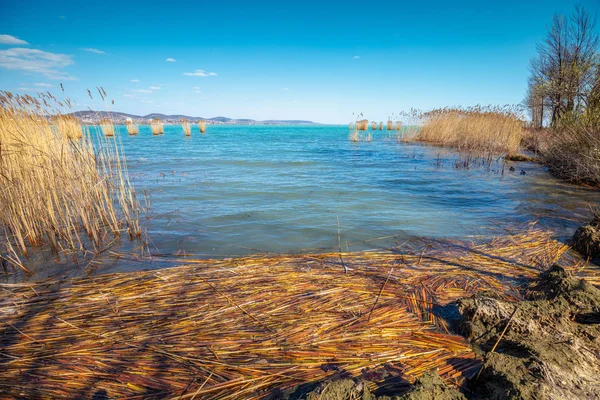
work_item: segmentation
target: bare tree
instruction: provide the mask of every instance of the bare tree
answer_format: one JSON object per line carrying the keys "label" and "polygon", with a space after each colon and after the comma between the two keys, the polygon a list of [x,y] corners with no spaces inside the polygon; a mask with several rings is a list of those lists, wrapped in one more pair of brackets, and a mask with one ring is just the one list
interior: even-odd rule
{"label": "bare tree", "polygon": [[570,18],[558,15],[554,16],[552,24],[543,43],[538,46],[538,55],[531,62],[531,74],[528,85],[528,90],[526,102],[537,117],[531,119],[541,126],[544,119],[544,108],[548,108],[551,125],[555,126],[563,116],[569,114],[575,116],[583,111],[588,105],[588,99],[597,80],[599,66],[598,53],[599,36],[595,31],[596,19],[589,14],[583,7],[578,6]]}

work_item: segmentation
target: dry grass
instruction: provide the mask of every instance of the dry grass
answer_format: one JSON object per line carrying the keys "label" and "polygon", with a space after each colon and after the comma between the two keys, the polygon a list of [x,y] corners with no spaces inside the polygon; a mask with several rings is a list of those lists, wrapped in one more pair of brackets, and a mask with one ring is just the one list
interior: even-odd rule
{"label": "dry grass", "polygon": [[374,121],[371,122],[371,127],[372,131],[378,130],[377,129],[377,123]]}
{"label": "dry grass", "polygon": [[100,127],[102,131],[105,136],[110,137],[114,136],[115,130],[114,131],[114,126],[111,120],[107,118],[103,118],[100,122]]}
{"label": "dry grass", "polygon": [[184,132],[186,136],[191,136],[191,126],[188,120],[186,119],[182,119],[181,121],[181,125]]}
{"label": "dry grass", "polygon": [[[464,338],[449,333],[440,311],[459,298],[490,290],[505,300],[521,299],[521,284],[558,260],[568,247],[549,239],[549,233],[537,230],[498,239],[483,245],[464,243],[427,243],[427,251],[341,253],[349,272],[345,273],[338,254],[327,254],[188,261],[189,265],[165,270],[109,275],[75,280],[67,286],[37,284],[3,285],[0,294],[0,333],[0,390],[6,397],[19,397],[24,392],[35,398],[89,397],[103,390],[108,398],[261,399],[276,387],[285,388],[321,379],[343,371],[353,376],[370,375],[371,388],[405,389],[404,380],[412,381],[426,371],[437,369],[444,380],[454,386],[476,373],[482,363]],[[569,270],[579,276],[575,265]],[[593,280],[592,270],[584,269]]]}
{"label": "dry grass", "polygon": [[380,122],[379,125],[379,130],[382,131],[384,130],[383,122]]}
{"label": "dry grass", "polygon": [[155,118],[151,120],[150,125],[153,135],[157,135],[164,134],[164,128],[162,123],[160,119],[159,118]]}
{"label": "dry grass", "polygon": [[600,108],[579,116],[575,121],[565,121],[559,126],[549,131],[538,131],[536,140],[542,161],[549,167],[552,173],[562,179],[575,183],[580,183],[593,186],[600,187]]}
{"label": "dry grass", "polygon": [[56,128],[61,135],[69,139],[78,139],[82,138],[83,134],[81,125],[76,117],[72,116],[61,115],[52,119],[52,123]]}
{"label": "dry grass", "polygon": [[131,121],[127,121],[126,123],[126,127],[129,134],[130,135],[135,135],[139,134],[139,126]]}
{"label": "dry grass", "polygon": [[200,131],[201,134],[205,133],[206,127],[206,121],[202,120],[201,119],[198,123]]}
{"label": "dry grass", "polygon": [[[95,146],[88,130],[79,140],[73,141],[52,126],[45,114],[46,108],[36,99],[29,96],[15,96],[8,92],[0,92],[0,207],[0,224],[3,228],[6,238],[0,242],[3,247],[0,257],[25,269],[19,256],[28,255],[32,247],[50,246],[55,252],[69,254],[100,249],[124,231],[134,238],[141,234],[138,217],[139,206],[133,189],[128,180],[126,164],[116,140],[109,140],[98,134]],[[48,96],[45,100],[51,101],[52,97]]]}
{"label": "dry grass", "polygon": [[401,131],[402,130],[402,126],[403,126],[401,121],[396,121],[395,125],[395,129],[398,131]]}
{"label": "dry grass", "polygon": [[387,121],[387,127],[386,125],[387,131],[389,131],[393,130],[393,122],[390,120]]}
{"label": "dry grass", "polygon": [[423,124],[417,136],[417,140],[428,142],[438,145],[453,147],[462,152],[475,153],[485,157],[504,154],[513,154],[518,152],[524,133],[523,122],[518,116],[518,110],[513,107],[474,107],[472,108],[450,108],[436,109],[422,114]]}

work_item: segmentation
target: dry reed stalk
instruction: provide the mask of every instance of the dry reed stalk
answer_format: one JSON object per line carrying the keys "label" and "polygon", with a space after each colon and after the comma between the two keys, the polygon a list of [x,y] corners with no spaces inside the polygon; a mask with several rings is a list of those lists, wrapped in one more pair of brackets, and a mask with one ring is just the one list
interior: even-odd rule
{"label": "dry reed stalk", "polygon": [[159,118],[155,118],[151,120],[150,125],[153,135],[159,135],[164,133],[164,129],[161,121]]}
{"label": "dry reed stalk", "polygon": [[377,123],[374,121],[371,122],[371,127],[372,131],[378,130],[377,129]]}
{"label": "dry reed stalk", "polygon": [[402,122],[400,121],[396,121],[395,128],[398,132],[399,131],[402,129]]}
{"label": "dry reed stalk", "polygon": [[62,136],[71,139],[78,139],[82,138],[83,134],[81,125],[76,117],[72,116],[65,116],[61,116],[53,118],[52,121]]}
{"label": "dry reed stalk", "polygon": [[110,137],[114,136],[114,126],[111,120],[110,120],[106,118],[102,118],[100,122],[100,127],[102,131],[105,136]]}
{"label": "dry reed stalk", "polygon": [[126,127],[129,134],[130,135],[135,135],[139,134],[139,126],[131,121],[127,121],[126,123]]}
{"label": "dry reed stalk", "polygon": [[352,142],[358,142],[360,137],[360,136],[357,130],[354,130],[349,136],[349,140]]}
{"label": "dry reed stalk", "polygon": [[191,136],[191,126],[188,120],[186,119],[182,119],[181,121],[181,125],[184,132],[186,136]]}
{"label": "dry reed stalk", "polygon": [[475,153],[483,157],[490,157],[501,154],[514,154],[518,153],[524,133],[522,121],[517,116],[518,110],[508,107],[498,108],[500,107],[490,108],[475,107],[467,109],[455,108],[436,109],[423,114],[424,123],[417,136],[417,140],[455,148],[460,151],[465,152]]}
{"label": "dry reed stalk", "polygon": [[41,284],[1,287],[0,304],[12,304],[0,321],[3,362],[0,372],[0,390],[6,397],[19,397],[21,393],[33,393],[42,398],[58,398],[104,390],[110,398],[141,397],[159,393],[161,397],[216,399],[264,399],[275,388],[286,388],[323,379],[341,371],[357,377],[366,369],[376,369],[385,364],[395,367],[386,369],[392,375],[388,381],[374,381],[374,390],[395,379],[412,381],[428,370],[437,369],[444,380],[455,386],[477,373],[481,361],[464,338],[444,332],[444,320],[434,311],[462,297],[491,290],[504,300],[520,299],[524,279],[533,277],[559,259],[568,246],[549,239],[549,232],[532,230],[477,245],[467,242],[429,242],[427,254],[380,251],[342,254],[350,269],[346,275],[340,266],[339,253],[212,260],[190,260],[186,266],[162,270],[106,275],[75,280],[58,288]]}
{"label": "dry reed stalk", "polygon": [[384,130],[383,122],[380,122],[379,125],[379,130],[382,131]]}
{"label": "dry reed stalk", "polygon": [[206,127],[206,122],[204,120],[200,120],[198,123],[199,125],[200,133],[205,133]]}
{"label": "dry reed stalk", "polygon": [[8,92],[0,92],[0,142],[3,146],[0,161],[0,223],[5,229],[6,237],[2,244],[13,257],[28,256],[32,247],[50,246],[56,253],[97,250],[104,248],[105,244],[126,230],[132,238],[141,235],[138,216],[139,205],[128,179],[126,164],[116,140],[108,140],[102,135],[92,135],[87,130],[80,140],[72,141],[52,126],[45,114],[46,106],[31,96],[15,96]]}
{"label": "dry reed stalk", "polygon": [[349,129],[350,131],[354,131],[355,130],[354,125],[355,124],[351,123],[349,125]]}
{"label": "dry reed stalk", "polygon": [[393,122],[390,120],[388,120],[387,123],[387,130],[389,131],[393,130]]}
{"label": "dry reed stalk", "polygon": [[368,130],[368,126],[369,124],[368,120],[364,119],[362,120],[356,121],[356,129],[359,131],[364,131]]}

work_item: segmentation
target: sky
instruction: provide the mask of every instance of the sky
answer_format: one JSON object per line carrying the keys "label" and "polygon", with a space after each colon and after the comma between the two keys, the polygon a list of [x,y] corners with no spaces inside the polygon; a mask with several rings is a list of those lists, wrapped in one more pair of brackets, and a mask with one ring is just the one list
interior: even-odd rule
{"label": "sky", "polygon": [[[217,1],[96,1],[0,0],[0,89],[18,93],[50,92],[75,101],[75,110],[106,109],[142,115],[154,112],[210,118],[217,116],[259,119],[300,119],[326,123],[349,123],[358,112],[371,120],[381,121],[396,113],[412,107],[422,109],[455,105],[496,104],[518,104],[525,95],[529,61],[535,55],[536,44],[542,41],[555,13],[570,14],[578,3],[594,14],[600,14],[600,0],[408,1]],[[88,97],[87,90],[102,86],[114,104],[103,102],[98,96]]]}

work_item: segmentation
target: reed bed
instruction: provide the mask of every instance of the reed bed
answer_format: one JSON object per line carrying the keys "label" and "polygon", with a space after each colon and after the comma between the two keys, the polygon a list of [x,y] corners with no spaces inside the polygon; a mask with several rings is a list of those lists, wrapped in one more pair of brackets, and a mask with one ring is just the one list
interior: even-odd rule
{"label": "reed bed", "polygon": [[126,123],[126,127],[129,134],[130,135],[135,135],[139,134],[139,126],[131,121],[127,121]]}
{"label": "reed bed", "polygon": [[403,126],[401,121],[396,121],[395,126],[395,130],[399,131],[403,129],[402,128]]}
{"label": "reed bed", "polygon": [[394,130],[393,129],[393,122],[390,120],[387,121],[387,125],[386,127],[388,131]]}
{"label": "reed bed", "polygon": [[100,127],[102,131],[102,132],[106,137],[110,137],[114,136],[114,126],[111,120],[107,118],[103,118],[100,122]]}
{"label": "reed bed", "polygon": [[450,108],[436,109],[423,113],[422,117],[424,122],[417,136],[417,140],[455,148],[459,151],[475,153],[485,156],[490,156],[506,154],[514,154],[519,151],[524,132],[523,123],[519,116],[519,108],[511,107],[485,107],[478,106],[469,108]]}
{"label": "reed bed", "polygon": [[198,123],[200,132],[201,134],[205,133],[206,127],[206,121],[202,120],[201,119]]}
{"label": "reed bed", "polygon": [[[477,372],[482,362],[463,337],[449,333],[441,310],[458,298],[490,290],[508,301],[522,298],[521,284],[558,260],[568,247],[551,239],[548,232],[532,230],[478,245],[462,242],[426,243],[425,250],[296,255],[214,260],[188,260],[184,266],[161,270],[107,275],[73,280],[67,287],[56,284],[1,285],[0,297],[0,390],[6,397],[89,397],[100,392],[111,398],[260,399],[276,388],[286,388],[331,376],[342,371],[356,377],[385,366],[389,378],[412,381],[426,371],[436,369],[447,383],[457,386]],[[371,378],[371,389],[389,386],[395,379]],[[579,277],[582,269],[575,265],[569,270]],[[593,271],[584,269],[590,278]]]}
{"label": "reed bed", "polygon": [[151,120],[150,125],[153,135],[159,135],[164,134],[164,128],[162,122],[159,118],[155,118]]}
{"label": "reed bed", "polygon": [[[141,236],[138,214],[139,205],[127,175],[127,167],[116,140],[109,140],[100,135],[93,137],[87,129],[80,140],[74,141],[53,126],[46,114],[48,102],[55,100],[51,95],[41,96],[43,102],[30,96],[16,96],[8,92],[0,92],[0,188],[0,224],[4,238],[0,240],[0,261],[7,261],[26,270],[21,257],[28,257],[32,248],[49,246],[54,252],[75,257],[76,252],[101,251],[110,242],[126,231],[131,238]],[[69,120],[60,116],[52,120]]]}
{"label": "reed bed", "polygon": [[368,120],[364,119],[356,121],[355,127],[356,125],[356,130],[361,131],[367,131],[368,129],[369,124]]}
{"label": "reed bed", "polygon": [[352,142],[361,142],[359,141],[371,142],[372,140],[372,135],[370,132],[363,134],[362,134],[357,130],[355,130],[349,134],[349,140]]}
{"label": "reed bed", "polygon": [[83,137],[83,133],[82,128],[77,118],[73,116],[62,115],[51,119],[53,125],[63,137],[70,139],[80,139]]}
{"label": "reed bed", "polygon": [[186,119],[182,119],[181,121],[181,125],[184,132],[186,136],[191,136],[191,126],[188,120]]}

